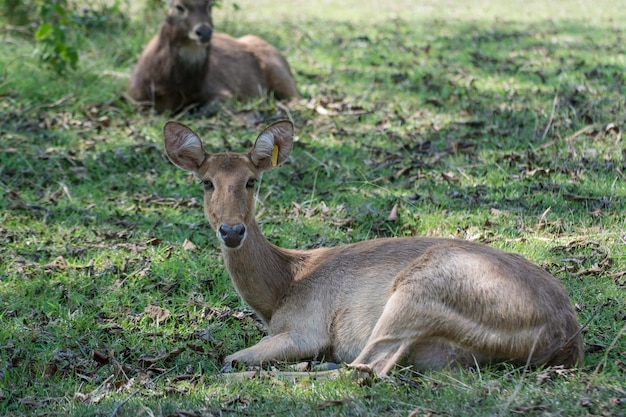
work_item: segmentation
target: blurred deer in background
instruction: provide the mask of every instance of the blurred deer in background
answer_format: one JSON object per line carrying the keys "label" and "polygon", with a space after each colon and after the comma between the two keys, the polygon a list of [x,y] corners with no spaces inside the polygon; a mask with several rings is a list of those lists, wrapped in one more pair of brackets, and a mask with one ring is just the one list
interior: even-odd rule
{"label": "blurred deer in background", "polygon": [[226,34],[213,32],[211,13],[212,0],[170,0],[168,13],[157,34],[145,47],[132,74],[128,89],[130,97],[139,105],[153,108],[158,112],[168,111],[177,112],[195,104],[200,105],[234,98],[243,100],[273,92],[279,100],[298,96],[296,84],[288,63],[276,48],[257,36],[249,35],[237,39]]}
{"label": "blurred deer in background", "polygon": [[583,343],[576,317],[563,285],[552,275],[518,255],[504,252],[480,243],[444,238],[381,238],[343,246],[310,250],[280,249],[265,238],[255,220],[254,190],[256,181],[262,172],[274,169],[289,157],[293,144],[293,125],[281,120],[264,130],[248,153],[207,153],[199,137],[185,125],[169,121],[164,127],[165,150],[172,163],[192,173],[204,183],[204,211],[219,240],[225,264],[237,292],[258,315],[270,334],[257,344],[226,357],[224,370],[230,370],[235,364],[258,365],[276,360],[290,361],[315,357],[347,363],[354,368],[384,376],[397,364],[411,365],[418,370],[457,366],[478,366],[495,362],[508,362],[520,364],[573,366],[583,358]]}

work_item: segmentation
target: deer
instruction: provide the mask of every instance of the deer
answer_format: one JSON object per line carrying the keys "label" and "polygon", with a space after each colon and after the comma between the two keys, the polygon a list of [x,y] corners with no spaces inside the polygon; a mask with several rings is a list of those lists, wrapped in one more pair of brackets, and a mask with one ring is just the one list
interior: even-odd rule
{"label": "deer", "polygon": [[128,85],[128,95],[133,102],[143,108],[153,108],[158,114],[166,111],[176,113],[194,106],[205,107],[231,99],[244,100],[265,96],[272,92],[276,99],[288,99],[299,96],[289,64],[277,49],[259,36],[251,35],[235,38],[227,34],[212,31],[212,0],[170,0],[167,14],[157,34],[146,45],[135,66]]}
{"label": "deer", "polygon": [[356,372],[385,377],[397,366],[409,366],[418,371],[482,366],[498,363],[509,363],[522,366],[553,366],[573,367],[583,359],[583,342],[576,315],[564,285],[546,270],[517,254],[506,252],[483,243],[444,237],[385,237],[332,247],[323,247],[305,250],[280,248],[267,240],[255,218],[255,185],[262,174],[283,164],[292,153],[294,128],[290,121],[280,120],[265,128],[247,153],[208,153],[198,135],[186,125],[170,120],[162,127],[166,156],[176,166],[194,175],[204,186],[204,214],[217,236],[225,266],[238,294],[257,315],[269,334],[256,344],[224,357],[223,372],[228,373],[245,366],[256,366],[314,358],[346,364]]}

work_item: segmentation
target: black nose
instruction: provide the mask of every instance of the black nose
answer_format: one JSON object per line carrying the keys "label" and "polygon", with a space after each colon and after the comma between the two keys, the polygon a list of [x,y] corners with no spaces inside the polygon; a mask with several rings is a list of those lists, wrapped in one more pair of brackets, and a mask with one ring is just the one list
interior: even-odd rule
{"label": "black nose", "polygon": [[245,235],[246,229],[243,224],[237,224],[233,226],[226,224],[222,224],[219,228],[219,234],[221,239],[226,246],[232,248],[237,248],[241,243]]}
{"label": "black nose", "polygon": [[206,24],[202,24],[196,28],[196,34],[201,42],[203,43],[207,43],[211,40],[212,32],[212,28],[210,25]]}

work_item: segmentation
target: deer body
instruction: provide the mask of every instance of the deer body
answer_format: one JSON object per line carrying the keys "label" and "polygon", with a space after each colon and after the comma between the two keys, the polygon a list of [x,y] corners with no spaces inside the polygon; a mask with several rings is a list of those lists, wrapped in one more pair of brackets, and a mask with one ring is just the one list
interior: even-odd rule
{"label": "deer body", "polygon": [[257,344],[225,358],[226,368],[237,362],[254,365],[274,360],[293,360],[320,356],[384,375],[398,363],[406,363],[420,369],[480,365],[497,361],[572,366],[582,358],[582,341],[575,315],[564,288],[558,280],[542,269],[519,256],[478,243],[446,238],[396,238],[378,239],[342,246],[304,251],[283,249],[271,244],[262,234],[254,218],[254,181],[262,171],[273,169],[290,155],[292,144],[292,125],[288,122],[276,123],[262,132],[249,154],[210,154],[205,152],[199,137],[186,127],[169,121],[164,128],[166,150],[171,162],[196,174],[205,184],[205,213],[219,238],[226,267],[238,292],[267,326],[270,336]]}
{"label": "deer body", "polygon": [[276,48],[258,36],[251,35],[235,38],[223,33],[214,33],[211,21],[211,2],[207,0],[170,0],[168,14],[158,33],[145,47],[132,74],[128,89],[130,97],[140,105],[154,108],[157,112],[169,111],[176,112],[195,104],[201,105],[232,98],[245,99],[261,96],[272,90],[279,100],[298,96],[295,82],[288,63]]}

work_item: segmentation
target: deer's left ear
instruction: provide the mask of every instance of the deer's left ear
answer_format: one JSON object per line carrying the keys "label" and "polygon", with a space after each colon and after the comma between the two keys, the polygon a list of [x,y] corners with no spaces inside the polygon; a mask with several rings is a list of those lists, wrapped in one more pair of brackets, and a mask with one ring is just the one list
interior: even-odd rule
{"label": "deer's left ear", "polygon": [[188,127],[180,123],[170,121],[165,124],[163,131],[166,154],[172,163],[185,170],[193,172],[197,177],[199,169],[206,157],[206,153],[199,137]]}
{"label": "deer's left ear", "polygon": [[273,169],[284,162],[290,156],[293,146],[293,137],[294,129],[293,125],[290,121],[282,120],[274,123],[265,129],[259,136],[249,154],[252,161],[260,171],[264,171]]}

